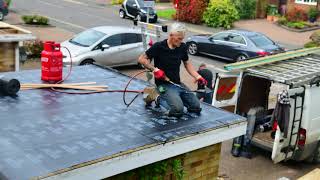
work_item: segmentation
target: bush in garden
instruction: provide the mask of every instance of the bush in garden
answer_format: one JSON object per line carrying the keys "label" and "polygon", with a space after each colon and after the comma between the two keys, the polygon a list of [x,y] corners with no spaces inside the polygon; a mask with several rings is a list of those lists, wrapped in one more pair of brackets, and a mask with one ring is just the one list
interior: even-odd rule
{"label": "bush in garden", "polygon": [[277,15],[278,13],[278,9],[277,5],[271,4],[270,3],[267,7],[267,14],[273,16]]}
{"label": "bush in garden", "polygon": [[319,11],[315,8],[310,8],[308,12],[308,17],[310,21],[314,22],[317,18],[319,14]]}
{"label": "bush in garden", "polygon": [[233,3],[229,0],[220,0],[218,1],[210,1],[209,5],[205,12],[203,17],[204,21],[208,26],[213,27],[222,27],[227,29],[231,28],[234,22],[239,19],[238,11],[236,9]]}
{"label": "bush in garden", "polygon": [[313,42],[317,42],[315,43],[320,44],[320,30],[313,32],[310,37],[310,38],[312,41]]}
{"label": "bush in garden", "polygon": [[282,25],[286,25],[288,22],[287,18],[284,16],[283,16],[279,18],[277,22]]}
{"label": "bush in garden", "polygon": [[294,7],[294,9],[288,12],[286,18],[287,16],[288,21],[292,22],[295,21],[293,22],[300,21],[305,21],[309,18],[307,18],[307,14],[302,8],[298,7]]}
{"label": "bush in garden", "polygon": [[177,11],[176,9],[175,19],[179,20],[180,21],[188,22],[196,24],[198,24],[202,23],[202,20],[203,14],[208,4],[208,0],[180,0],[178,1],[177,2]]}
{"label": "bush in garden", "polygon": [[27,54],[30,57],[40,57],[41,55],[42,49],[43,51],[43,42],[40,40],[37,40],[33,41],[25,41],[24,44],[23,44]]}
{"label": "bush in garden", "polygon": [[306,26],[304,22],[303,21],[299,21],[297,22],[289,22],[288,21],[287,26],[291,28],[302,29]]}
{"label": "bush in garden", "polygon": [[320,45],[318,43],[311,41],[307,43],[303,46],[306,48],[318,47]]}
{"label": "bush in garden", "polygon": [[24,23],[28,24],[37,25],[48,25],[49,23],[49,19],[43,16],[35,15],[24,15],[26,16],[22,16],[22,21],[23,19]]}
{"label": "bush in garden", "polygon": [[7,4],[9,8],[11,4],[11,0],[5,0],[5,1]]}
{"label": "bush in garden", "polygon": [[256,0],[232,0],[232,1],[236,8],[239,14],[240,19],[251,19],[255,18],[256,14],[256,4],[257,4]]}

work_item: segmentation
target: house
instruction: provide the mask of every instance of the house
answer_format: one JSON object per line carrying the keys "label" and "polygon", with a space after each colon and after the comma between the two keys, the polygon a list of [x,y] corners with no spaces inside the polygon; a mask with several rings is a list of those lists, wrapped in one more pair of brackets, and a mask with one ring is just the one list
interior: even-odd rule
{"label": "house", "polygon": [[316,7],[320,10],[319,4],[318,6],[317,4],[317,0],[258,0],[257,3],[257,17],[260,18],[265,18],[266,16],[266,8],[268,5],[269,4],[273,4],[278,6],[279,12],[282,15],[284,15],[291,11],[293,11],[295,7],[296,8],[302,9],[307,13],[311,7]]}
{"label": "house", "polygon": [[[316,8],[317,6],[317,0],[269,0],[269,4],[274,4],[278,5],[279,9],[279,13],[283,15],[289,12],[294,10],[294,8],[298,8],[303,10],[307,13],[311,7]],[[319,5],[318,8],[319,10]]]}
{"label": "house", "polygon": [[[280,8],[281,6],[285,7],[285,11],[288,12],[292,11],[295,7],[301,8],[302,9],[306,11],[304,12],[308,12],[311,7],[316,8],[317,6],[317,0],[281,0],[284,1],[280,3]],[[319,5],[318,8],[319,10]]]}

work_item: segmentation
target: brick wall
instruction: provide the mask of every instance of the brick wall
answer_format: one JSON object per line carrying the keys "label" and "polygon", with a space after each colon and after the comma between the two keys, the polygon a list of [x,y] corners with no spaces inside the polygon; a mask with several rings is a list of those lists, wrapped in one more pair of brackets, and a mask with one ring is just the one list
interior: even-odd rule
{"label": "brick wall", "polygon": [[[219,163],[221,147],[221,143],[214,145],[197,150],[178,156],[163,161],[169,161],[173,159],[177,159],[181,160],[183,168],[185,174],[183,180],[215,180],[218,176]],[[109,178],[104,180],[138,180],[142,177],[137,177],[135,172],[137,172],[142,169],[140,168]],[[176,180],[171,169],[169,167],[164,179],[167,180]]]}
{"label": "brick wall", "polygon": [[308,10],[312,7],[317,7],[315,6],[302,4],[296,3],[295,4],[295,0],[288,0],[287,3],[287,12],[291,11],[294,7],[299,7],[303,9],[307,12],[308,12]]}

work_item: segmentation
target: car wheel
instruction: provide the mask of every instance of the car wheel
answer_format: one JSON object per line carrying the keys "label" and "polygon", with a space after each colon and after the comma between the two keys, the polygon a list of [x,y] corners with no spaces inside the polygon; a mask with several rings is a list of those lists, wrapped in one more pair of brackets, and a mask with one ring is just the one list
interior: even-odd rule
{"label": "car wheel", "polygon": [[0,12],[0,21],[3,21],[4,17],[4,14],[1,10]]}
{"label": "car wheel", "polygon": [[191,42],[188,47],[188,50],[189,54],[194,55],[196,55],[198,52],[198,47],[196,43],[195,42]]}
{"label": "car wheel", "polygon": [[242,54],[240,55],[236,58],[237,63],[238,62],[245,61],[247,58],[247,56]]}
{"label": "car wheel", "polygon": [[88,65],[92,65],[94,61],[89,59],[85,60],[80,63],[80,66]]}
{"label": "car wheel", "polygon": [[119,12],[119,17],[124,19],[126,16],[126,15],[125,11],[121,9]]}
{"label": "car wheel", "polygon": [[137,21],[141,21],[142,19],[141,15],[138,14],[136,17]]}

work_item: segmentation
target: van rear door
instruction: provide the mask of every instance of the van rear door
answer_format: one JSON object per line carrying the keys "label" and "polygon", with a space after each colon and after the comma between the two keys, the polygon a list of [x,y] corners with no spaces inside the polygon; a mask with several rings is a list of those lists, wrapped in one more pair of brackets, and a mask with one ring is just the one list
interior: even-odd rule
{"label": "van rear door", "polygon": [[298,139],[298,132],[300,128],[303,110],[304,92],[304,88],[300,87],[299,88],[289,89],[288,91],[290,99],[290,116],[289,121],[287,138],[284,138],[283,133],[284,132],[281,132],[279,127],[277,127],[277,129],[273,146],[272,155],[271,157],[274,163],[276,163],[281,162],[281,161],[290,159],[293,155],[295,150],[298,147],[296,146]]}
{"label": "van rear door", "polygon": [[221,108],[230,112],[231,112],[235,113],[238,95],[238,90],[241,78],[241,74],[240,74],[218,73],[220,74],[217,74],[214,86],[214,91],[212,104],[213,106]]}

